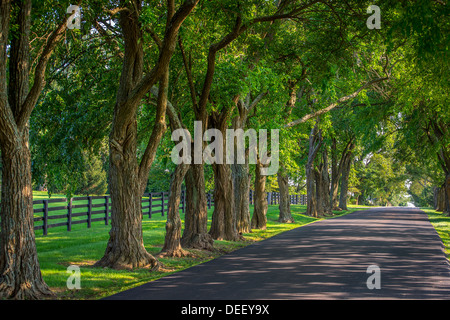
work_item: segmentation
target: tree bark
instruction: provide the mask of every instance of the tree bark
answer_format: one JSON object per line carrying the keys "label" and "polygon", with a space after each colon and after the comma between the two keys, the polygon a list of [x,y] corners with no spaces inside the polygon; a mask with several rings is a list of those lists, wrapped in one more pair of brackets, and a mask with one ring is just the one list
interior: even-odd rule
{"label": "tree bark", "polygon": [[[252,222],[251,224],[249,201],[250,187],[249,164],[249,146],[246,150],[245,155],[245,164],[237,164],[237,148],[235,148],[235,163],[231,166],[232,170],[233,182],[237,230],[240,234],[252,232],[251,231]],[[238,96],[233,99],[238,110],[238,115],[233,119],[232,123],[235,130],[240,129],[244,130],[246,126],[249,112],[255,108],[258,104],[268,93],[268,91],[263,91],[251,102],[251,92],[248,93],[245,99],[240,99]]]}
{"label": "tree bark", "polygon": [[205,188],[204,171],[203,164],[191,164],[191,165],[185,176],[186,194],[185,226],[181,240],[182,247],[206,250],[213,250],[214,241],[207,231],[208,226],[207,203]]}
{"label": "tree bark", "polygon": [[447,213],[447,215],[450,215],[450,172],[446,177],[446,181],[444,185],[445,187],[445,200],[444,209],[444,213]]}
{"label": "tree bark", "polygon": [[318,151],[322,144],[322,139],[321,132],[318,127],[318,121],[310,132],[309,144],[308,159],[306,166],[307,193],[307,215],[314,217],[319,217],[317,198],[316,182],[315,173],[314,162]]}
{"label": "tree bark", "polygon": [[[2,177],[0,257],[0,298],[29,299],[35,299],[54,296],[42,278],[35,243],[31,170],[31,158],[29,148],[29,130],[28,126],[29,118],[39,97],[45,82],[45,72],[49,59],[66,28],[65,18],[49,36],[39,55],[34,74],[33,84],[30,89],[30,35],[32,0],[25,0],[20,2],[0,1],[0,143],[2,162]],[[15,27],[10,29],[10,22]],[[7,56],[7,46],[10,50]]]}
{"label": "tree bark", "polygon": [[214,177],[215,181],[214,200],[214,209],[212,217],[211,226],[209,233],[216,240],[220,240],[237,241],[242,240],[242,236],[237,232],[236,223],[236,218],[234,204],[234,195],[232,182],[231,169],[229,164],[213,164]]}
{"label": "tree bark", "polygon": [[234,164],[231,166],[232,170],[233,183],[234,195],[235,210],[236,216],[236,224],[237,232],[241,234],[251,232],[251,222],[250,218],[249,197],[250,190],[249,171],[249,165],[246,160],[246,164]]}
{"label": "tree bark", "polygon": [[338,189],[339,183],[342,173],[343,167],[343,163],[345,159],[348,152],[348,148],[352,145],[353,138],[350,139],[343,150],[338,164],[337,147],[337,142],[335,138],[333,138],[332,143],[331,152],[332,156],[331,173],[330,196],[332,210],[341,210],[339,207],[338,193]]}
{"label": "tree bark", "polygon": [[[126,9],[120,11],[119,21],[124,39],[124,51],[122,68],[109,143],[110,147],[110,168],[111,214],[111,227],[110,236],[104,256],[94,265],[101,267],[124,268],[136,268],[147,267],[156,270],[159,266],[158,260],[146,251],[143,243],[141,199],[148,179],[148,175],[160,141],[166,129],[165,118],[167,106],[167,95],[169,79],[169,63],[175,49],[178,31],[182,23],[196,5],[199,0],[186,0],[175,13],[173,0],[168,1],[166,28],[163,41],[160,46],[160,54],[157,62],[152,70],[145,75],[143,73],[143,37],[139,18],[142,5],[140,1],[134,0],[126,3]],[[159,81],[157,100],[156,115],[152,133],[140,163],[137,160],[137,110],[144,95],[152,89],[154,84]]]}
{"label": "tree bark", "polygon": [[188,255],[188,252],[182,249],[181,244],[181,236],[182,224],[179,212],[179,208],[181,196],[181,186],[185,176],[189,168],[189,164],[182,164],[178,164],[173,174],[171,183],[167,214],[166,228],[166,232],[164,245],[159,255],[159,256],[172,257],[183,257]]}
{"label": "tree bark", "polygon": [[436,187],[434,187],[433,198],[433,206],[434,210],[439,211],[438,208],[439,204],[438,199],[439,201],[439,194],[440,188]]}
{"label": "tree bark", "polygon": [[[94,266],[99,267],[108,267],[116,269],[148,268],[157,269],[159,265],[158,261],[146,251],[143,242],[141,200],[147,179],[140,179],[140,166],[137,159],[137,122],[136,109],[140,101],[129,102],[129,94],[142,78],[143,70],[143,51],[142,34],[138,17],[141,5],[135,1],[128,9],[120,12],[120,23],[124,39],[124,47],[125,51],[119,88],[117,94],[112,127],[109,142],[110,149],[109,166],[109,183],[111,198],[111,226],[110,235],[104,255]],[[159,128],[155,125],[153,133],[159,135],[158,131],[164,132],[165,128]],[[158,109],[160,113],[164,94],[158,97],[160,104]],[[128,110],[126,117],[121,115],[124,109]],[[149,148],[146,149],[147,158],[150,158]]]}
{"label": "tree bark", "polygon": [[27,299],[37,299],[53,295],[43,279],[40,270],[35,242],[33,214],[33,207],[30,152],[28,148],[28,139],[24,139],[23,144],[12,153],[8,153],[2,148],[2,162],[3,166],[2,173],[1,231],[0,272],[0,298]]}
{"label": "tree bark", "polygon": [[438,187],[437,196],[436,211],[443,212],[445,208],[445,184],[443,184],[439,189]]}
{"label": "tree bark", "polygon": [[294,220],[291,214],[290,205],[289,185],[288,181],[289,181],[287,173],[286,174],[285,169],[282,165],[280,169],[277,173],[277,179],[279,188],[280,196],[279,211],[279,215],[278,222],[285,223],[294,223]]}
{"label": "tree bark", "polygon": [[[234,197],[233,180],[231,170],[231,165],[226,163],[225,151],[218,157],[221,163],[214,162],[212,165],[214,174],[215,189],[214,192],[214,209],[212,217],[211,226],[209,233],[215,240],[239,241],[244,238],[238,232],[236,226],[236,217]],[[228,120],[234,108],[234,107],[229,108],[225,107],[219,112],[217,111],[210,113],[209,120],[210,127],[220,131],[225,138]],[[226,151],[226,139],[223,139],[222,149]]]}
{"label": "tree bark", "polygon": [[335,210],[338,206],[338,185],[340,176],[340,172],[338,171],[337,156],[337,148],[336,144],[337,144],[336,138],[332,137],[331,156],[331,173],[330,194],[330,200],[332,209]]}
{"label": "tree bark", "polygon": [[254,190],[255,188],[254,199],[254,211],[252,216],[251,225],[252,229],[259,229],[266,230],[267,219],[266,214],[268,209],[267,196],[265,191],[266,177],[265,175],[261,175],[261,171],[262,165],[258,158],[255,170],[255,185]]}
{"label": "tree bark", "polygon": [[136,154],[137,124],[136,121],[128,127],[123,140],[126,143],[119,144],[112,136],[110,140],[110,160],[109,177],[111,201],[111,224],[110,237],[103,258],[94,265],[100,267],[108,267],[116,269],[127,269],[148,267],[152,269],[159,267],[158,261],[151,255],[146,250],[143,243],[141,199],[145,187],[138,178],[139,171],[139,167]]}
{"label": "tree bark", "polygon": [[[181,163],[177,165],[172,177],[170,188],[170,193],[168,203],[168,208],[166,226],[166,233],[164,245],[162,250],[158,256],[179,257],[187,256],[189,253],[181,247],[181,236],[182,224],[179,212],[179,206],[181,198],[181,186],[183,181],[190,166],[190,164]],[[169,117],[170,126],[172,131],[179,129],[184,129],[176,110],[169,100],[167,103],[167,114]],[[152,88],[152,92],[158,93],[158,89]],[[190,137],[184,136],[185,141],[189,141]]]}
{"label": "tree bark", "polygon": [[347,206],[348,190],[349,175],[350,173],[352,158],[351,151],[352,147],[347,155],[343,165],[341,184],[340,198],[339,203],[339,208],[343,210],[348,210]]}
{"label": "tree bark", "polygon": [[328,154],[325,148],[322,153],[322,161],[320,173],[320,185],[319,183],[320,191],[320,195],[322,210],[323,214],[332,214],[332,209],[330,196],[330,180],[328,168]]}

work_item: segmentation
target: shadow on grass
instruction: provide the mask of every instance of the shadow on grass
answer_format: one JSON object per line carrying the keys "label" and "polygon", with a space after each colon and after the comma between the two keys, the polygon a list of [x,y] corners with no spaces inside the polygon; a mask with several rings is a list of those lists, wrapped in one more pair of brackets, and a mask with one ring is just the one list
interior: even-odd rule
{"label": "shadow on grass", "polygon": [[450,259],[450,217],[445,214],[441,212],[437,212],[437,211],[430,208],[419,208],[427,214],[430,222],[433,226],[441,239],[443,243],[445,252],[447,259]]}

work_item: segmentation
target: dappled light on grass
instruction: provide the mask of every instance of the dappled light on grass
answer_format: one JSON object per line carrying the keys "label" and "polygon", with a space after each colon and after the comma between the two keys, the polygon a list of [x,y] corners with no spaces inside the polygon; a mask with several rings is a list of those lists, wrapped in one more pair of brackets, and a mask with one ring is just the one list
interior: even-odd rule
{"label": "dappled light on grass", "polygon": [[426,212],[431,223],[440,237],[444,245],[444,248],[447,258],[450,259],[450,217],[446,215],[441,212],[436,212],[438,211],[428,208],[420,208],[425,212]]}

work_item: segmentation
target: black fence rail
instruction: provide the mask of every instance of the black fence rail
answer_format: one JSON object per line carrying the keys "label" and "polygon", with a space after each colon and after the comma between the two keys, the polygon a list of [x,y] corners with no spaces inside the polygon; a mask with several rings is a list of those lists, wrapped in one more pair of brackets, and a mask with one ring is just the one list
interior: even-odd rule
{"label": "black fence rail", "polygon": [[[71,231],[73,225],[78,224],[86,224],[89,229],[94,221],[102,221],[108,226],[111,216],[111,205],[110,196],[97,196],[75,197],[68,200],[67,198],[60,198],[40,200],[33,201],[34,219],[34,230],[43,230],[43,235],[47,235],[49,228],[67,226],[67,231]],[[150,219],[153,214],[159,213],[163,216],[167,210],[168,202],[168,192],[158,192],[154,193],[144,193],[141,204],[143,215],[147,215]],[[182,203],[180,204],[180,208],[184,213],[185,207],[185,196],[183,191]]]}
{"label": "black fence rail", "polygon": [[[61,227],[65,226],[67,231],[71,231],[73,225],[80,224],[86,224],[87,228],[91,228],[93,222],[101,221],[107,226],[111,218],[111,203],[109,194],[104,196],[95,196],[75,197],[70,199],[62,198],[39,200],[33,200],[34,222],[34,230],[43,230],[43,235],[47,235],[50,228]],[[143,215],[151,219],[153,214],[161,214],[163,217],[167,211],[168,206],[169,192],[153,192],[143,194],[141,206]],[[278,192],[267,192],[267,200],[269,205],[279,204],[280,196]],[[290,200],[291,204],[306,204],[306,195],[290,195]],[[180,202],[180,209],[184,214],[186,206],[186,193],[182,190]],[[214,197],[212,192],[207,192],[207,205],[208,209],[214,206]],[[254,191],[250,190],[249,199],[249,204],[254,204]]]}

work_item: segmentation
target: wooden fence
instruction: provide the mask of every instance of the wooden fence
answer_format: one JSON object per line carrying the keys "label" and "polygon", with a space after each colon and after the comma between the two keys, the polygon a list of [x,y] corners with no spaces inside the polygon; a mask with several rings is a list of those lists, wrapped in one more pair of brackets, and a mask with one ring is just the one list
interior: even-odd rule
{"label": "wooden fence", "polygon": [[[49,228],[66,226],[69,232],[74,224],[86,224],[89,229],[93,222],[102,221],[105,225],[109,225],[111,208],[110,196],[106,195],[104,196],[98,196],[76,197],[68,200],[65,198],[38,200],[33,200],[34,216],[34,230],[43,230],[43,235],[47,235]],[[152,214],[159,213],[164,216],[168,206],[169,192],[154,192],[152,193],[145,193],[142,198],[142,210],[143,216],[148,216],[151,220]],[[279,204],[280,195],[276,192],[267,192],[267,200],[269,205]],[[291,204],[306,204],[306,195],[290,195]],[[185,191],[182,191],[180,202],[180,209],[184,214],[186,205],[186,196]],[[207,205],[208,209],[214,206],[214,200],[213,193],[207,193]],[[250,204],[254,204],[254,191],[251,190],[249,196]]]}

